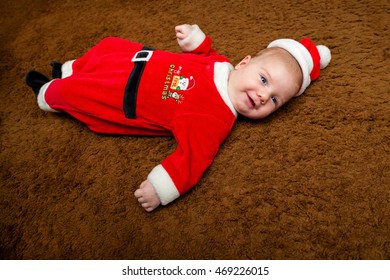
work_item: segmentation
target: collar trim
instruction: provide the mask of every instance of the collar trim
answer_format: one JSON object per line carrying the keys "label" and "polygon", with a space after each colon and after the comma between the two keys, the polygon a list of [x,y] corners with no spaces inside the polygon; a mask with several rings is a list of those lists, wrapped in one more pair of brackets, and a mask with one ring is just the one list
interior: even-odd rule
{"label": "collar trim", "polygon": [[234,69],[233,65],[227,62],[216,62],[214,66],[214,82],[217,88],[217,89],[226,105],[227,105],[237,119],[238,114],[231,101],[228,94],[228,80],[230,72],[234,70]]}

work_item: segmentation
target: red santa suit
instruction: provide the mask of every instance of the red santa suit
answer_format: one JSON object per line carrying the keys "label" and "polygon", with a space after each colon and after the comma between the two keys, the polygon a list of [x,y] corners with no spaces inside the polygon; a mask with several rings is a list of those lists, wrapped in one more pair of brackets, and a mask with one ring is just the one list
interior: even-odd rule
{"label": "red santa suit", "polygon": [[212,162],[218,151],[220,145],[229,134],[236,119],[237,114],[228,96],[227,89],[228,75],[233,68],[226,57],[222,56],[211,48],[211,40],[194,24],[192,33],[179,43],[184,52],[179,54],[160,50],[146,51],[145,65],[138,86],[133,110],[134,116],[126,117],[125,91],[137,57],[142,45],[122,39],[112,37],[104,39],[80,58],[65,63],[62,67],[62,78],[53,80],[43,86],[38,96],[38,104],[43,110],[57,112],[66,112],[87,125],[91,130],[101,133],[129,135],[147,135],[160,136],[173,135],[177,142],[176,150],[151,171],[148,178],[155,188],[163,206],[186,192],[198,182],[206,169]]}

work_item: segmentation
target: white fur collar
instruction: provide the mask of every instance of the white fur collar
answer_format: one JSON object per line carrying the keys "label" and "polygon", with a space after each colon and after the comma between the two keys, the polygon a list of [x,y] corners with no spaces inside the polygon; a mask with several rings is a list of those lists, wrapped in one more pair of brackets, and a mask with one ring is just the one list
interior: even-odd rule
{"label": "white fur collar", "polygon": [[230,72],[234,69],[233,65],[227,62],[216,62],[214,66],[214,82],[222,98],[226,104],[230,109],[237,119],[238,113],[234,107],[228,95],[228,80]]}

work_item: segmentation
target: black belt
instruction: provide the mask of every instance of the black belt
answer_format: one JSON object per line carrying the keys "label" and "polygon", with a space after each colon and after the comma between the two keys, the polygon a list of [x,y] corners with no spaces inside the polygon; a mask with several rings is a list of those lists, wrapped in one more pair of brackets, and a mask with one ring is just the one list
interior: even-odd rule
{"label": "black belt", "polygon": [[127,82],[124,94],[123,108],[126,118],[132,119],[136,119],[136,103],[138,88],[141,78],[143,72],[147,61],[149,60],[153,53],[153,49],[149,47],[144,46],[141,51],[137,52],[134,56],[131,61],[135,63],[132,71]]}

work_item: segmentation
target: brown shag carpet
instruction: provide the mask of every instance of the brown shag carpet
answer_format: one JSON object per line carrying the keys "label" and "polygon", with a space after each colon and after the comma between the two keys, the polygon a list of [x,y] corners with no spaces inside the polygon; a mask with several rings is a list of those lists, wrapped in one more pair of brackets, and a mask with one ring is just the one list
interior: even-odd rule
{"label": "brown shag carpet", "polygon": [[[390,157],[389,26],[390,2],[385,0],[339,1],[325,0],[303,1],[172,0],[124,1],[15,1],[2,1],[0,12],[1,117],[0,249],[0,258],[7,259],[390,259]],[[253,54],[274,39],[285,37],[297,39],[307,36],[331,48],[333,59],[318,81],[311,85],[306,93],[263,121],[255,122],[241,118],[203,178],[193,190],[173,203],[150,214],[145,212],[134,199],[133,193],[152,168],[175,149],[175,141],[170,137],[161,138],[110,136],[96,135],[71,117],[40,112],[31,91],[24,83],[25,72],[32,68],[50,75],[49,62],[54,59],[62,61],[78,57],[103,38],[110,35],[130,39],[156,48],[179,51],[175,38],[174,26],[183,23],[196,23],[213,38],[215,48],[236,63],[247,54]]]}

